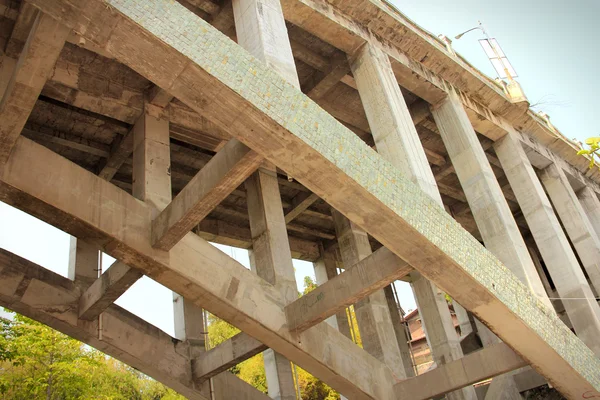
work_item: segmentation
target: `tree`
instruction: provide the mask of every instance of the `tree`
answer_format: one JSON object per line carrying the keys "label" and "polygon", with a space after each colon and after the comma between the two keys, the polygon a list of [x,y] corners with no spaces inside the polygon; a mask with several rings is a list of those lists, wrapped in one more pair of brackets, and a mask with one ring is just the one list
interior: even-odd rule
{"label": "tree", "polygon": [[590,155],[590,161],[589,166],[590,170],[595,164],[595,157],[600,151],[600,137],[593,137],[586,139],[585,143],[591,147],[588,149],[582,149],[577,152],[578,155]]}
{"label": "tree", "polygon": [[141,400],[176,399],[184,399],[170,389],[110,357],[46,326],[16,313],[12,320],[4,318],[0,321],[0,393],[3,397],[17,400],[24,399],[137,399]]}

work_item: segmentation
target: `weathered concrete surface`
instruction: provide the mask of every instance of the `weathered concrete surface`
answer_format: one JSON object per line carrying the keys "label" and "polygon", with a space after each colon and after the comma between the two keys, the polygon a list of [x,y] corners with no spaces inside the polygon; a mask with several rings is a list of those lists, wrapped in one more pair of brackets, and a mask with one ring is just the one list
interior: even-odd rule
{"label": "weathered concrete surface", "polygon": [[596,233],[587,215],[566,176],[563,170],[553,163],[540,172],[540,178],[561,220],[570,239],[578,254],[582,264],[590,279],[591,283],[598,293],[600,289],[600,239]]}
{"label": "weathered concrete surface", "polygon": [[513,131],[508,134],[494,145],[496,152],[521,208],[535,241],[560,297],[564,299],[574,298],[579,300],[563,300],[566,312],[579,338],[597,354],[600,354],[600,308],[597,303],[572,249],[546,194],[524,150],[518,137],[518,133]]}
{"label": "weathered concrete surface", "polygon": [[516,223],[496,178],[460,100],[455,93],[450,93],[447,99],[432,108],[432,113],[456,172],[487,249],[495,255],[551,310],[553,309]]}
{"label": "weathered concrete surface", "polygon": [[[155,280],[238,327],[288,358],[350,398],[389,398],[394,380],[390,370],[337,331],[325,324],[320,324],[299,335],[293,335],[285,329],[286,319],[280,292],[255,274],[196,235],[190,233],[168,253],[153,249],[150,243],[151,208],[113,185],[84,170],[49,150],[24,138],[20,138],[8,164],[0,173],[0,200],[17,207],[72,234],[92,242],[109,254],[141,270]],[[11,185],[18,182],[27,186],[18,189]],[[331,354],[344,354],[339,358],[331,358]]]}
{"label": "weathered concrete surface", "polygon": [[321,283],[318,287],[286,306],[286,313],[288,317],[288,329],[302,331],[340,312],[349,306],[356,303],[361,299],[379,290],[410,273],[413,269],[387,249],[382,247],[352,266],[345,269],[343,273]]}
{"label": "weathered concrete surface", "polygon": [[41,91],[49,76],[69,33],[70,29],[46,14],[38,14],[31,30],[0,103],[0,164],[5,163],[30,114]]}
{"label": "weathered concrete surface", "polygon": [[577,194],[580,201],[596,233],[596,234],[600,236],[600,200],[596,192],[591,188],[586,186],[580,190]]}
{"label": "weathered concrete surface", "polygon": [[118,261],[107,270],[82,294],[79,304],[79,318],[90,321],[95,318],[119,298],[130,287],[142,277],[142,273],[135,269],[131,268],[125,264]]}
{"label": "weathered concrete surface", "polygon": [[[102,315],[102,337],[99,338],[98,321],[90,322],[77,320],[77,304],[81,289],[78,284],[0,248],[0,301],[1,305],[41,322],[91,346],[139,370],[191,399],[205,400],[210,398],[210,393],[198,391],[193,385],[189,358],[186,357],[186,344],[177,341],[158,329],[116,305],[111,305]],[[262,393],[226,371],[214,380],[215,392],[220,400],[231,399],[264,400],[269,398]],[[81,267],[90,266],[89,260],[80,260]]]}
{"label": "weathered concrete surface", "polygon": [[[248,213],[253,242],[250,256],[254,271],[281,291],[284,303],[289,303],[296,299],[297,290],[286,228],[286,222],[283,215],[279,188],[276,177],[276,167],[271,166],[258,170],[246,183],[248,195]],[[232,0],[232,6],[235,23],[235,30],[239,45],[271,69],[288,83],[297,88],[300,86],[285,22],[279,0]],[[295,387],[291,363],[286,358],[269,348],[263,355],[269,396],[276,400],[293,400],[297,397]]]}
{"label": "weathered concrete surface", "polygon": [[464,387],[528,365],[504,343],[499,343],[470,354],[462,358],[437,367],[436,368],[417,377],[406,380],[396,385],[395,390],[399,399],[423,400],[432,398],[459,388]]}
{"label": "weathered concrete surface", "polygon": [[[410,113],[393,73],[388,56],[380,49],[368,43],[350,57],[350,63],[375,142],[378,153],[406,176],[443,209],[443,205],[436,182],[428,162]],[[425,329],[427,339],[435,361],[439,364],[457,359],[463,356],[444,296],[434,285],[423,279],[419,273],[413,273],[412,278],[413,282],[412,286]],[[448,395],[452,399],[475,399],[475,391],[469,387]]]}
{"label": "weathered concrete surface", "polygon": [[[460,303],[470,309],[566,394],[576,396],[598,384],[596,358],[554,316],[546,314],[518,280],[415,186],[407,181],[352,134],[274,74],[235,47],[232,43],[176,4],[161,2],[159,13],[155,2],[144,2],[144,12],[134,3],[111,2],[112,9],[101,3],[89,3],[84,10],[56,0],[40,2],[35,0],[35,4],[81,30],[88,25],[108,24],[113,27],[111,37],[102,38],[103,45],[120,59],[160,85],[177,93],[177,97],[191,105],[197,104],[206,94],[215,101],[207,105],[214,113],[216,119],[250,147],[267,156],[321,197],[359,223],[385,245],[437,283]],[[212,309],[221,304],[220,315],[233,319],[244,305],[237,302],[235,306],[211,296],[205,299]],[[238,319],[236,323],[257,329],[252,335],[265,334],[264,342],[271,347],[282,345],[279,337],[267,337],[265,326],[252,324],[253,318]],[[251,68],[239,81],[231,77],[231,71],[240,69],[222,61],[224,54],[229,54],[229,59],[248,64]],[[174,39],[176,30],[194,26],[197,44]],[[258,83],[259,78],[269,88],[270,100],[246,87],[248,82]],[[306,358],[303,362],[326,382],[333,376]],[[114,7],[134,18],[161,39],[142,33],[139,25],[121,17]],[[2,174],[2,182],[23,186],[24,182],[5,169]],[[126,257],[127,250],[132,250],[131,243],[126,246],[116,246],[111,250],[115,255],[135,261],[135,257]],[[199,54],[191,49],[204,48],[202,42],[216,46],[216,50]],[[291,154],[302,154],[311,163],[295,163]],[[331,181],[337,181],[346,191],[333,193]],[[328,132],[328,142],[318,144],[316,139],[323,136],[320,130]],[[293,116],[288,115],[292,105],[305,104]],[[203,94],[199,95],[192,82],[203,82]],[[89,212],[72,209],[70,213],[89,218]],[[189,24],[170,23],[169,18],[189,20]],[[41,197],[40,191],[28,186],[25,191]],[[196,65],[190,64],[182,52],[194,58]],[[197,67],[198,63],[211,71],[213,77]],[[128,40],[138,40],[135,47],[127,46]],[[167,42],[180,47],[178,52],[167,46]],[[144,240],[136,242],[145,253]],[[307,332],[317,332],[314,328],[301,335],[308,342]],[[360,159],[362,168],[351,167]],[[155,62],[139,62],[152,56]],[[322,342],[309,343],[322,349]],[[145,268],[156,267],[156,259]],[[242,112],[244,120],[234,121]],[[202,266],[190,259],[189,265]],[[195,240],[191,247],[203,245]],[[170,268],[180,264],[171,260]],[[42,197],[57,196],[51,192]],[[219,97],[214,91],[222,88]],[[163,282],[170,276],[163,273]],[[352,387],[358,383],[355,375]],[[154,20],[150,24],[144,16]],[[235,110],[235,116],[226,110]]]}
{"label": "weathered concrete surface", "polygon": [[193,380],[198,384],[231,368],[243,361],[267,349],[262,343],[242,332],[241,332],[213,348],[196,357],[193,361]]}
{"label": "weathered concrete surface", "polygon": [[[367,352],[388,365],[398,379],[403,379],[407,377],[407,370],[411,371],[412,365],[405,365],[393,327],[391,318],[384,292],[382,288],[366,296],[361,297],[354,305],[354,309],[363,347]],[[367,233],[337,211],[332,210],[341,258],[344,264],[348,269],[372,256],[372,251]]]}
{"label": "weathered concrete surface", "polygon": [[262,157],[233,138],[197,174],[156,219],[153,223],[153,242],[155,247],[168,251],[186,234],[203,219],[234,190],[245,181],[248,176],[258,168],[262,161]]}

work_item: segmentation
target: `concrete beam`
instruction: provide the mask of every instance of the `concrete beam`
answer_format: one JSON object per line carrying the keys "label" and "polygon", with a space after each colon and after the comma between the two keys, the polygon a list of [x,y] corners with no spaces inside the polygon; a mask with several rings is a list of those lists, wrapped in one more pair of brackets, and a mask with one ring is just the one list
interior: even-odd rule
{"label": "concrete beam", "polygon": [[345,54],[340,53],[336,53],[332,58],[331,64],[330,68],[326,71],[325,76],[311,88],[306,92],[307,96],[314,100],[316,100],[322,97],[345,76],[351,71],[346,58]]}
{"label": "concrete beam", "polygon": [[48,15],[42,14],[37,15],[22,51],[0,103],[0,166],[6,162],[14,145],[22,130],[49,76],[69,33],[70,29]]}
{"label": "concrete beam", "polygon": [[285,220],[286,224],[288,224],[301,214],[319,199],[319,197],[313,193],[307,193],[301,192],[292,199],[291,204],[291,208],[285,215]]}
{"label": "concrete beam", "polygon": [[164,250],[169,250],[184,236],[204,218],[251,175],[262,162],[263,158],[243,144],[233,139],[222,149],[204,166],[175,198],[158,216],[153,223],[152,242],[155,247]]}
{"label": "concrete beam", "polygon": [[243,332],[241,332],[215,347],[205,352],[193,360],[193,374],[192,378],[197,384],[201,384],[210,378],[217,375],[267,349],[265,345]]}
{"label": "concrete beam", "polygon": [[430,399],[473,384],[514,370],[529,365],[520,357],[505,343],[498,343],[467,355],[460,359],[449,362],[421,375],[396,384],[395,388],[397,398],[401,399],[422,400]]}
{"label": "concrete beam", "polygon": [[100,169],[98,176],[110,182],[121,167],[131,155],[133,152],[133,129],[130,129],[124,136],[120,136],[115,139],[111,145],[109,156]]}
{"label": "concrete beam", "polygon": [[596,233],[596,234],[600,236],[600,200],[597,193],[594,190],[587,186],[586,186],[580,190],[577,195]]}
{"label": "concrete beam", "polygon": [[[14,154],[5,168],[0,170],[0,200],[23,210],[74,235],[91,241],[115,258],[127,261],[128,265],[138,268],[153,279],[187,298],[193,299],[200,306],[231,323],[282,354],[348,397],[361,399],[386,398],[394,381],[390,370],[333,328],[323,323],[298,335],[293,335],[286,329],[281,330],[287,321],[280,298],[280,292],[230,257],[190,232],[168,253],[151,248],[149,237],[152,209],[116,187],[79,167],[42,146],[20,137]],[[344,355],[339,359],[330,357],[329,353]],[[349,356],[354,362],[346,362]]]}
{"label": "concrete beam", "polygon": [[133,269],[121,262],[117,261],[96,280],[82,295],[79,301],[79,318],[90,321],[96,318],[103,312],[131,287],[135,282],[141,278],[143,274],[137,270]]}
{"label": "concrete beam", "polygon": [[[344,127],[261,63],[253,59],[222,34],[175,3],[159,0],[160,4],[137,3],[111,0],[110,7],[98,0],[83,7],[61,0],[31,0],[34,4],[71,25],[86,27],[87,32],[97,31],[98,26],[109,25],[111,35],[97,41],[119,59],[162,87],[166,87],[187,105],[204,110],[241,141],[276,164],[330,204],[361,225],[380,242],[438,284],[456,300],[483,320],[504,340],[519,352],[567,396],[576,396],[595,387],[598,360],[557,318],[543,313],[524,286],[493,256],[468,234],[442,209]],[[266,335],[267,327],[250,317],[235,319],[241,329],[256,329],[251,334],[272,348],[277,347],[295,358],[290,349],[284,347],[280,336]],[[366,368],[362,365],[360,372],[342,380],[335,380],[332,385],[357,394],[376,388],[362,379],[367,371],[382,374],[381,368]],[[0,174],[4,187],[21,187],[20,191],[47,198],[57,195],[52,189],[43,194],[19,178],[15,167]],[[224,306],[218,313],[233,319],[237,307],[225,301],[228,284],[222,281],[220,297],[207,296],[203,299],[213,308]],[[333,377],[326,367],[307,358],[299,364],[326,382]],[[322,349],[322,335],[310,338],[305,335],[318,333],[315,327],[303,333],[302,343]],[[115,246],[110,252],[123,258],[131,247],[133,238],[128,238],[129,245]],[[177,40],[177,49],[168,45],[185,33],[195,35],[195,45]],[[172,251],[171,256],[175,255],[188,266],[203,267],[198,261],[182,259],[188,252]],[[216,51],[209,54],[194,52],[198,45],[212,43]],[[222,55],[248,65],[248,70],[223,63]],[[140,264],[147,269],[157,265],[159,252]],[[269,92],[247,90],[250,84],[259,85],[268,81]],[[136,19],[135,14],[151,16],[158,24]],[[231,77],[232,70],[244,71],[239,80]],[[360,171],[349,161],[361,160]],[[172,258],[169,266],[172,271],[179,263]],[[329,140],[316,141],[325,131]],[[295,116],[303,123],[293,123],[292,108]],[[202,26],[192,34],[185,29]],[[55,198],[46,203],[60,207]],[[209,283],[196,282],[203,285],[218,283],[215,278]],[[98,227],[95,220],[86,227]],[[572,355],[569,349],[577,349],[577,356]],[[61,188],[63,196],[72,191]],[[306,104],[306,108],[296,108],[299,103]],[[191,295],[192,288],[181,287]],[[39,187],[39,180],[28,178]],[[89,218],[89,211],[78,216]],[[371,376],[369,382],[382,380]],[[376,385],[385,391],[388,385]],[[95,202],[84,202],[86,208]],[[338,182],[339,186],[332,187],[331,182]],[[203,242],[192,241],[194,247]],[[298,155],[308,162],[299,162]],[[124,243],[120,233],[118,243]],[[126,45],[135,40],[136,46]],[[444,234],[437,233],[442,226]],[[145,254],[149,249],[140,247]]]}
{"label": "concrete beam", "polygon": [[[102,336],[98,334],[100,326],[98,321],[90,322],[77,320],[77,302],[81,292],[76,282],[72,281],[0,248],[0,304],[5,307],[41,322],[61,332],[85,343],[133,367],[191,399],[206,400],[210,398],[210,392],[197,390],[193,383],[190,360],[184,356],[186,344],[175,340],[160,330],[121,308],[112,304],[102,316]],[[235,398],[250,400],[267,400],[268,397],[230,373],[223,373],[214,379],[215,391],[220,393],[219,400]]]}
{"label": "concrete beam", "polygon": [[303,331],[311,327],[377,291],[409,274],[414,269],[384,247],[382,247],[356,264],[348,268],[342,273],[323,283],[316,288],[285,307],[289,329],[294,332]]}

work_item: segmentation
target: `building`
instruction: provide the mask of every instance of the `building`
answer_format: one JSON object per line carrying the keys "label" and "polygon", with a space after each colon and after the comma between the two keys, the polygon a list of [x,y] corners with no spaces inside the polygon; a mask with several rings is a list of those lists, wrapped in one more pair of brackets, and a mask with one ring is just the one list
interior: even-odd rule
{"label": "building", "polygon": [[[541,377],[568,398],[596,396],[600,387],[600,309],[592,291],[600,288],[600,170],[575,153],[580,149],[553,127],[546,116],[534,113],[514,82],[501,83],[486,77],[453,52],[449,43],[428,34],[386,3],[378,0],[181,0],[0,0],[2,59],[0,69],[0,199],[73,235],[69,280],[4,250],[0,251],[0,304],[47,324],[113,356],[193,399],[257,399],[267,397],[225,370],[247,357],[264,350],[270,398],[289,399],[295,397],[290,360],[313,374],[350,399],[424,399],[445,394],[448,399],[476,399],[474,383],[493,377],[485,398],[520,398],[518,381],[527,373]],[[112,303],[144,273],[174,291],[176,338],[169,337]],[[405,334],[390,285],[401,278],[412,283],[436,368],[415,377]],[[221,346],[204,352],[203,308],[232,323],[244,332]],[[319,287],[298,300],[291,257],[314,261]],[[253,272],[210,245],[207,240],[252,249]],[[471,353],[464,351],[449,312],[443,291],[453,298],[462,338],[476,335],[484,347]],[[355,305],[363,349],[352,343],[344,307]],[[99,277],[97,265],[100,249],[120,261]],[[555,306],[549,298],[552,289],[563,298],[585,299]]]}

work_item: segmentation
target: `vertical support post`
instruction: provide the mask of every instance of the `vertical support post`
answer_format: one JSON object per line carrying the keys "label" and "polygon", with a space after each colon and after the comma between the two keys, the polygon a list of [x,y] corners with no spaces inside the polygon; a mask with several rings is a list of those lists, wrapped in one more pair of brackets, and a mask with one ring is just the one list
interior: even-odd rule
{"label": "vertical support post", "polygon": [[[517,132],[512,131],[494,144],[494,148],[517,199],[538,248],[560,297],[565,299],[574,298],[579,300],[564,300],[563,303],[568,316],[577,334],[596,354],[600,354],[600,309],[585,278],[580,266],[547,196],[520,142]],[[546,180],[552,187],[558,203],[558,196],[562,193],[561,197],[568,198],[560,184],[549,182],[556,179],[549,176]]]}
{"label": "vertical support post", "polygon": [[415,376],[415,369],[413,360],[411,356],[411,350],[408,342],[407,331],[402,320],[392,285],[388,285],[383,289],[386,300],[387,303],[391,321],[397,341],[403,365],[407,378]]}
{"label": "vertical support post", "polygon": [[[320,285],[337,276],[337,261],[334,253],[330,251],[326,252],[323,248],[322,244],[319,244],[320,256],[319,260],[313,263],[317,285]],[[330,317],[326,320],[329,324],[339,330],[343,334],[350,339],[352,339],[349,323],[346,310],[343,310]]]}
{"label": "vertical support post", "polygon": [[[506,200],[458,95],[451,90],[446,99],[431,109],[433,116],[462,187],[486,247],[502,261],[536,296],[550,310],[555,311],[549,300]],[[485,398],[496,399],[504,393],[515,399],[521,398],[513,379],[508,374],[494,379],[490,387],[490,392]],[[478,321],[476,322],[484,347],[501,341],[490,330]]]}
{"label": "vertical support post", "polygon": [[[348,58],[376,145],[378,152],[400,170],[443,207],[442,201],[437,186],[405,101],[393,73],[389,59],[386,54],[368,42],[353,55]],[[427,340],[436,363],[441,364],[461,358],[463,354],[444,295],[440,290],[418,273],[411,274],[413,289],[424,326]],[[449,399],[477,399],[473,387],[467,387],[447,395]]]}
{"label": "vertical support post", "polygon": [[[281,292],[282,298],[286,304],[293,302],[298,296],[292,260],[275,167],[271,165],[261,168],[246,181],[248,212],[253,245],[250,255],[251,267],[259,276],[275,286]],[[274,399],[283,400],[292,400],[296,398],[292,368],[290,361],[280,354],[268,349],[263,353],[269,396]]]}
{"label": "vertical support post", "polygon": [[539,300],[553,310],[518,227],[488,160],[459,98],[456,93],[451,92],[443,102],[431,110],[466,197],[486,247],[502,261],[536,296]]}
{"label": "vertical support post", "polygon": [[[285,223],[274,166],[266,166],[249,178],[246,185],[248,192],[248,207],[253,244],[251,260],[257,273],[280,289],[286,302],[291,302],[297,298],[297,290]],[[238,43],[258,59],[262,61],[290,83],[300,89],[300,86],[282,9],[279,0],[233,0],[232,3]],[[270,350],[263,352],[270,398],[278,399],[292,399],[296,397],[291,366],[290,362],[281,355]]]}
{"label": "vertical support post", "polygon": [[[412,370],[412,363],[404,364],[391,319],[387,301],[383,290],[380,290],[364,298],[354,305],[357,320],[363,347],[367,352],[386,364],[399,379],[407,378]],[[352,266],[368,256],[372,253],[367,233],[361,229],[337,211],[333,210],[333,218],[343,263],[347,266]]]}
{"label": "vertical support post", "polygon": [[[170,156],[169,121],[164,109],[146,103],[144,111],[133,128],[134,139],[133,162],[133,196],[152,205],[154,218],[171,202],[172,197]],[[199,351],[204,351],[204,330],[202,310],[193,304],[188,302],[181,296],[173,291],[173,296],[175,337],[183,341],[187,340],[190,346],[190,356],[195,357]]]}
{"label": "vertical support post", "polygon": [[71,236],[70,241],[70,247],[68,271],[68,278],[74,281],[80,288],[84,289],[90,286],[99,276],[99,270],[100,252],[97,246],[93,245],[75,237]]}
{"label": "vertical support post", "polygon": [[580,201],[597,235],[600,236],[600,200],[594,190],[586,186],[580,190],[577,194]]}
{"label": "vertical support post", "polygon": [[574,246],[596,292],[600,292],[600,240],[566,176],[564,172],[556,163],[552,163],[543,170],[540,174],[541,180]]}

